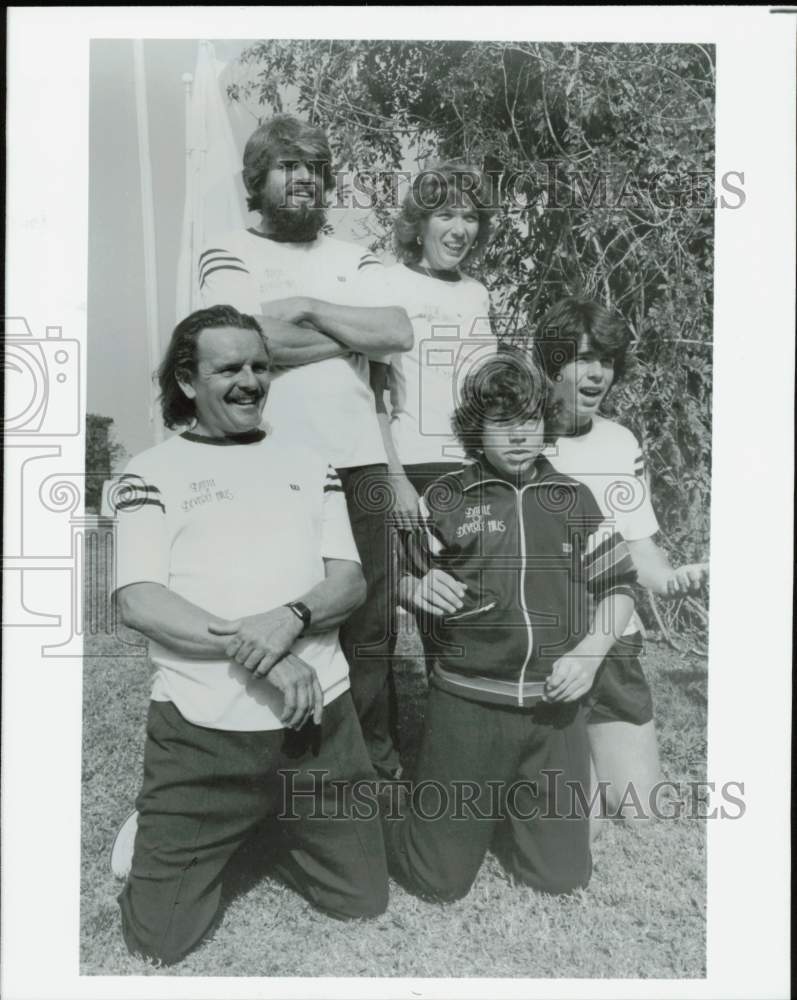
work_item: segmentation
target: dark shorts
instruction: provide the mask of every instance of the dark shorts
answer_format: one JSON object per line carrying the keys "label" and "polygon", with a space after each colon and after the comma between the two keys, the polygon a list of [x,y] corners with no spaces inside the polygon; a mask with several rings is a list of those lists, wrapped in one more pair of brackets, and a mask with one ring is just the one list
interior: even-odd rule
{"label": "dark shorts", "polygon": [[641,634],[637,632],[621,638],[612,648],[599,669],[592,689],[586,700],[589,724],[617,721],[640,725],[650,722],[654,716],[650,689],[639,660],[644,648]]}

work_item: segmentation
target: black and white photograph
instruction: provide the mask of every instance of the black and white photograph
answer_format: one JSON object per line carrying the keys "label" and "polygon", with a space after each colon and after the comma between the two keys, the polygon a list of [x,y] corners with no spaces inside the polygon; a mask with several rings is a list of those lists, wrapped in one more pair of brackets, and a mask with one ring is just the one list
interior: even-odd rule
{"label": "black and white photograph", "polygon": [[[788,775],[794,317],[794,11],[784,9],[334,8],[91,9],[87,23],[62,9],[11,9],[5,338],[4,762],[4,974],[7,997],[422,996],[749,996],[788,996]],[[50,71],[29,62],[37,38]]]}

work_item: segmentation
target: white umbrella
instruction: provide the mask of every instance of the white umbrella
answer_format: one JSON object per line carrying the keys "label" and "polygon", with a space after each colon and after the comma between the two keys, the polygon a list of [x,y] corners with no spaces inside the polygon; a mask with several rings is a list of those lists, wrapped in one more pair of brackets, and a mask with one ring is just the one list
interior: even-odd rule
{"label": "white umbrella", "polygon": [[202,306],[198,285],[197,252],[210,238],[244,226],[245,193],[241,176],[241,157],[234,140],[227,108],[227,100],[218,81],[226,66],[216,60],[213,44],[203,40],[199,44],[196,68],[192,79],[189,73],[182,78],[186,88],[186,191],[177,280],[176,322]]}

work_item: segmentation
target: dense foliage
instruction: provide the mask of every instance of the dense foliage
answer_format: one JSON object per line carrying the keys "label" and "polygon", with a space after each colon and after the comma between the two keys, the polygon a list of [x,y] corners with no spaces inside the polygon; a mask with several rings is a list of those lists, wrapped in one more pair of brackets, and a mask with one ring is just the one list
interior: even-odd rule
{"label": "dense foliage", "polygon": [[104,484],[126,456],[125,448],[114,438],[113,418],[88,413],[86,420],[85,457],[86,482],[84,503],[86,511],[98,513],[100,509]]}
{"label": "dense foliage", "polygon": [[[546,308],[564,293],[587,293],[620,310],[634,333],[634,363],[626,381],[609,398],[610,411],[635,432],[647,453],[664,545],[677,563],[708,558],[711,449],[714,66],[713,48],[699,45],[563,44],[521,42],[304,40],[259,42],[241,55],[248,72],[229,90],[232,99],[255,101],[263,118],[281,109],[289,94],[291,109],[326,128],[342,174],[338,198],[368,195],[374,249],[387,248],[396,196],[395,175],[412,160],[421,167],[438,158],[462,157],[490,172],[499,206],[493,241],[473,271],[490,287],[499,335],[516,342],[532,337]],[[674,612],[680,632],[701,621],[700,607],[688,602]]]}

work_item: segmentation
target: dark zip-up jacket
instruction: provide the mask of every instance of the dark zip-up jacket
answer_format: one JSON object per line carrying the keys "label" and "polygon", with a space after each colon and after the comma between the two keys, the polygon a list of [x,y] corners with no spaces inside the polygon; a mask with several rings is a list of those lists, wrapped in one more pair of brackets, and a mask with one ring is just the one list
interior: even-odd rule
{"label": "dark zip-up jacket", "polygon": [[475,700],[523,706],[537,702],[555,661],[573,649],[588,632],[590,617],[588,593],[598,601],[615,592],[633,595],[631,584],[637,579],[628,549],[620,535],[606,522],[588,488],[554,470],[545,457],[537,458],[532,475],[521,482],[511,481],[486,465],[474,464],[440,478],[426,490],[420,507],[427,520],[424,540],[412,556],[418,570],[443,569],[467,585],[464,608],[441,618],[425,617],[421,625],[431,631],[436,657],[430,682],[451,692]]}

